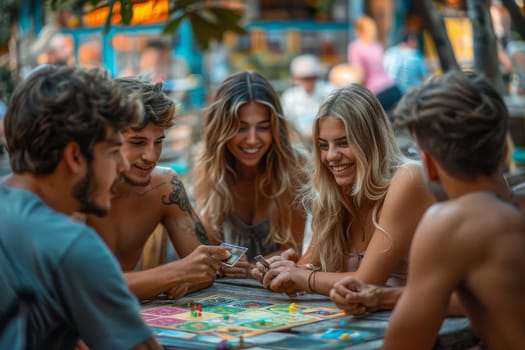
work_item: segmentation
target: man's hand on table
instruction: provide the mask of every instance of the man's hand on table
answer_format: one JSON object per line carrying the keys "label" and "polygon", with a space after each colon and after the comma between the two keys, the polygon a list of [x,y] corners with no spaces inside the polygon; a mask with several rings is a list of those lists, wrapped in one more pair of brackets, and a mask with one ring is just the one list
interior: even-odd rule
{"label": "man's hand on table", "polygon": [[378,310],[380,306],[380,297],[383,288],[375,285],[368,284],[355,277],[346,277],[335,283],[329,294],[330,298],[339,308],[343,309],[346,313],[354,315],[360,315],[366,312],[370,312]]}

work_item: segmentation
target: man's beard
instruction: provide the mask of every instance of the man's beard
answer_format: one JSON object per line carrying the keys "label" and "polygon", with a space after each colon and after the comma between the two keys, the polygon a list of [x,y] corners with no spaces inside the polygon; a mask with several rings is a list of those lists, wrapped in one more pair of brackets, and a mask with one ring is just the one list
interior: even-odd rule
{"label": "man's beard", "polygon": [[91,197],[96,191],[96,186],[93,174],[92,164],[88,164],[88,169],[85,177],[76,184],[73,188],[73,195],[80,203],[80,207],[79,211],[86,214],[93,215],[100,217],[107,215],[109,211],[109,208],[99,206]]}

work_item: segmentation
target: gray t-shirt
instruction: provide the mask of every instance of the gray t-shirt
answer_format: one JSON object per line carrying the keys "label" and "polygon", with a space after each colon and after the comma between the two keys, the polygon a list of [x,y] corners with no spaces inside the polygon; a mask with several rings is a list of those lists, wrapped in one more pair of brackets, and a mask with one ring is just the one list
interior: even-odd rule
{"label": "gray t-shirt", "polygon": [[92,349],[128,349],[152,336],[151,331],[141,320],[139,303],[129,290],[116,260],[99,236],[91,228],[73,221],[67,216],[54,211],[33,193],[0,184],[0,265],[2,269],[0,276],[0,294],[2,298],[0,305],[0,314],[5,314],[5,308],[17,299],[17,294],[23,290],[33,292],[37,299],[30,312],[28,321],[29,349],[73,349],[80,337]]}

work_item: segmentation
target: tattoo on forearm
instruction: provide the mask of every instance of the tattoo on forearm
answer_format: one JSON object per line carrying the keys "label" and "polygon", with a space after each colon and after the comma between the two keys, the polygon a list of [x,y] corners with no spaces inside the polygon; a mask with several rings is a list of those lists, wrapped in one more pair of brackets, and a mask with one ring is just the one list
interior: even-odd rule
{"label": "tattoo on forearm", "polygon": [[209,245],[209,239],[203,224],[199,221],[198,220],[195,224],[195,233],[200,242],[203,244]]}
{"label": "tattoo on forearm", "polygon": [[193,209],[190,202],[185,190],[184,186],[182,182],[178,176],[174,175],[171,181],[172,187],[172,192],[167,196],[163,194],[162,199],[163,204],[167,205],[171,205],[173,204],[178,205],[181,210],[187,212],[190,217],[193,221],[194,225],[194,232],[197,237],[201,243],[205,244],[209,244],[208,237],[204,226]]}

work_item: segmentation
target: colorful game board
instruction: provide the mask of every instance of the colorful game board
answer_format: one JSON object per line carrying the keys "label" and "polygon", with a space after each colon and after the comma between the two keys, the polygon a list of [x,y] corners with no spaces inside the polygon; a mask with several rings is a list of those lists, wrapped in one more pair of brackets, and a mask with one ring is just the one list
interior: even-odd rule
{"label": "colorful game board", "polygon": [[268,332],[276,331],[320,321],[324,319],[339,317],[345,315],[342,311],[334,308],[312,307],[291,303],[285,304],[262,300],[248,300],[220,294],[194,299],[186,298],[180,299],[171,303],[142,309],[141,314],[146,323],[151,327],[171,329],[179,331],[217,336],[224,339],[230,339],[238,337],[248,337]]}

